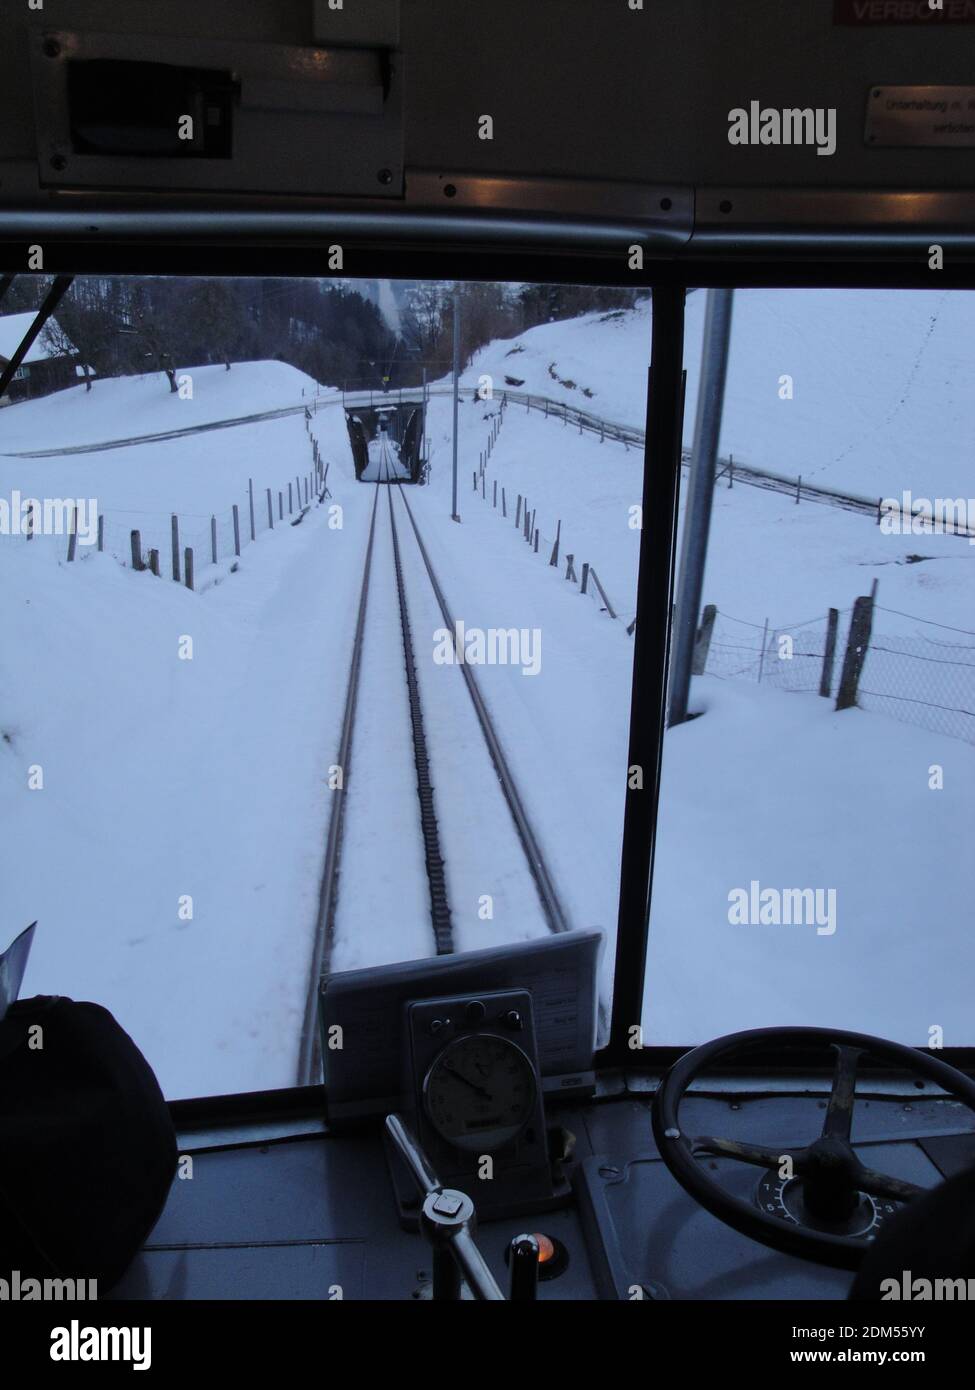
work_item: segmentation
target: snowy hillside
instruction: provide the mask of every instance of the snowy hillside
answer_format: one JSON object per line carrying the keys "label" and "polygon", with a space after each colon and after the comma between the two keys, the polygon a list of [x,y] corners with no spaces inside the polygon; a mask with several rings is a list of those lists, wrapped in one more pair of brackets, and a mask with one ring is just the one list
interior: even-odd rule
{"label": "snowy hillside", "polygon": [[300,405],[304,396],[315,395],[316,383],[302,372],[283,362],[236,363],[228,373],[223,366],[201,366],[177,371],[177,377],[190,377],[193,396],[171,392],[163,373],[94,382],[90,392],[82,385],[45,397],[8,406],[0,416],[0,455],[22,451],[47,450],[183,429],[260,412]]}
{"label": "snowy hillside", "polygon": [[[905,487],[926,495],[971,496],[975,490],[975,395],[970,388],[975,321],[975,296],[939,291],[752,290],[736,291],[721,446],[722,454],[828,486],[872,495],[899,495]],[[649,302],[632,311],[595,314],[533,328],[515,340],[493,343],[478,354],[462,378],[473,387],[482,373],[490,373],[499,392],[507,383],[515,389],[545,395],[609,419],[643,427],[650,342]],[[684,442],[692,442],[706,294],[696,290],[687,299],[685,356],[688,375]],[[793,400],[779,399],[781,376],[792,376]]]}

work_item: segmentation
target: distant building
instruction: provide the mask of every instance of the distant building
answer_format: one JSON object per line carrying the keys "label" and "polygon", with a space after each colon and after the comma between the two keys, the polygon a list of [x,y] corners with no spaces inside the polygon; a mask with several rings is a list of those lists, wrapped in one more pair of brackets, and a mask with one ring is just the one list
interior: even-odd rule
{"label": "distant building", "polygon": [[[43,342],[43,330],[31,346],[0,402],[4,405],[45,395],[75,384],[85,375],[77,350],[69,344],[70,351],[58,353]],[[33,311],[0,317],[0,372],[6,368],[35,318]],[[62,332],[59,337],[67,341]],[[53,318],[48,323],[57,323]]]}

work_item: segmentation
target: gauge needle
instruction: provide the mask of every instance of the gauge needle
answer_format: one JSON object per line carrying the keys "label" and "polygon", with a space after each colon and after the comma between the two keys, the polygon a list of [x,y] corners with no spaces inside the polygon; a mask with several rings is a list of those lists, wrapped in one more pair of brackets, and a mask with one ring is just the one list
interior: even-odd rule
{"label": "gauge needle", "polygon": [[477,1093],[486,1099],[491,1100],[491,1094],[484,1088],[473,1082],[459,1071],[445,1064],[445,1070],[450,1074],[464,1083]]}

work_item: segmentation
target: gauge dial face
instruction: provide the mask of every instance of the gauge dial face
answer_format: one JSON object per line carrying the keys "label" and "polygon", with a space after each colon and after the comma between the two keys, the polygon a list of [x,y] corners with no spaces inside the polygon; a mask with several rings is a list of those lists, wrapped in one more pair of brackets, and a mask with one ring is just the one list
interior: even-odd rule
{"label": "gauge dial face", "polygon": [[802,1198],[802,1184],[798,1178],[782,1179],[775,1170],[768,1170],[759,1182],[755,1196],[759,1209],[784,1221],[822,1231],[872,1240],[885,1222],[903,1206],[903,1202],[861,1194],[859,1204],[844,1222],[832,1223],[819,1220],[805,1209]]}
{"label": "gauge dial face", "polygon": [[532,1063],[521,1048],[504,1037],[490,1034],[473,1034],[454,1041],[441,1052],[428,1071],[424,1084],[424,1101],[428,1117],[440,1136],[457,1148],[480,1153],[489,1152],[512,1142],[531,1118],[536,1098],[536,1080]]}

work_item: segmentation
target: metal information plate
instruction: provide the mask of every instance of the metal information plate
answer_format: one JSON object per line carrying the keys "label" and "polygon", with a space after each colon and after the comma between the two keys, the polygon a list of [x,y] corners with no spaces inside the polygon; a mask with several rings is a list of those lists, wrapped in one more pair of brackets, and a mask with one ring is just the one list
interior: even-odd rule
{"label": "metal information plate", "polygon": [[975,147],[975,86],[918,86],[872,87],[868,95],[865,131],[865,140],[868,145],[894,147]]}

